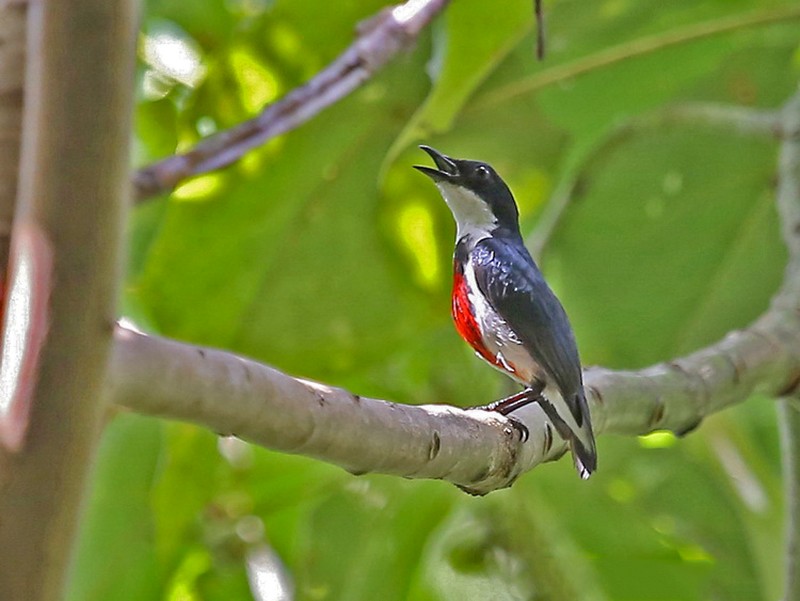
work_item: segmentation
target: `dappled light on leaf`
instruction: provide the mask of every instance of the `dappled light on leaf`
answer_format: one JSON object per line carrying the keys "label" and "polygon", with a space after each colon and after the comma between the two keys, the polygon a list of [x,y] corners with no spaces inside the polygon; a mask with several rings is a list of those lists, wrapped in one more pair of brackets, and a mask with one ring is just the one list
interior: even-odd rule
{"label": "dappled light on leaf", "polygon": [[211,174],[197,177],[187,181],[179,186],[173,193],[172,197],[176,200],[181,201],[199,201],[213,196],[219,190],[222,183],[222,176],[215,174]]}
{"label": "dappled light on leaf", "polygon": [[261,110],[266,104],[276,99],[281,91],[279,83],[274,74],[245,49],[240,48],[231,52],[230,59],[233,70],[241,89],[242,101],[247,111],[254,114]]}
{"label": "dappled light on leaf", "polygon": [[167,590],[166,601],[198,601],[202,598],[196,589],[196,582],[199,577],[211,568],[211,557],[205,550],[196,550],[185,556],[183,561],[177,570]]}
{"label": "dappled light on leaf", "polygon": [[435,237],[432,217],[426,206],[417,203],[407,205],[401,209],[398,218],[398,231],[408,253],[414,260],[416,267],[416,278],[421,285],[429,288],[436,285],[441,276],[439,268],[437,241]]}
{"label": "dappled light on leaf", "polygon": [[638,438],[640,445],[644,448],[654,449],[671,447],[677,443],[677,438],[671,431],[656,431]]}

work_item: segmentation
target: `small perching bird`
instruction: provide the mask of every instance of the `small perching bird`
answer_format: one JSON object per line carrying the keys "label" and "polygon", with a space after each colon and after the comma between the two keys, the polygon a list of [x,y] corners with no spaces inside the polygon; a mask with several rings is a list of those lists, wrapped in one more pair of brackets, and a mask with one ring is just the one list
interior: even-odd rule
{"label": "small perching bird", "polygon": [[569,443],[580,478],[588,478],[597,466],[596,450],[590,414],[584,391],[581,366],[573,332],[566,313],[525,246],[519,230],[518,210],[510,189],[490,165],[482,162],[450,158],[428,146],[420,147],[432,157],[436,167],[414,166],[434,181],[454,216],[457,226],[452,297],[452,312],[457,330],[482,359],[505,373],[526,388],[525,392],[487,407],[507,415],[531,402],[538,402],[562,437]]}

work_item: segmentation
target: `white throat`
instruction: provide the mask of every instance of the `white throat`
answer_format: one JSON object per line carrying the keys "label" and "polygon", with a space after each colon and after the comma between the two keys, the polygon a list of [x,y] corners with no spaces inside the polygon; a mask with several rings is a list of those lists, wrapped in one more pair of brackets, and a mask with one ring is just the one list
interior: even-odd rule
{"label": "white throat", "polygon": [[473,241],[488,237],[497,225],[497,219],[487,204],[475,193],[463,187],[443,181],[436,184],[455,219],[457,227],[457,241],[468,235]]}

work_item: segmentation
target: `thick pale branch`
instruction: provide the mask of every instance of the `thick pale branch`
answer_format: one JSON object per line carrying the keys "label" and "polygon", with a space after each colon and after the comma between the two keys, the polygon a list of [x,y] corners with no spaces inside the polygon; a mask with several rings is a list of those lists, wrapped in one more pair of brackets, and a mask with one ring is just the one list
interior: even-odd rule
{"label": "thick pale branch", "polygon": [[[338,388],[294,378],[267,366],[228,353],[153,337],[118,328],[112,365],[113,399],[119,404],[143,413],[194,422],[223,434],[233,434],[273,449],[316,457],[337,464],[354,473],[377,472],[413,477],[445,479],[480,493],[510,484],[519,472],[520,437],[509,421],[497,414],[477,410],[466,411],[446,406],[410,406],[362,397]],[[530,446],[543,449],[545,441],[538,431],[532,433]]]}
{"label": "thick pale branch", "polygon": [[745,400],[755,393],[776,396],[795,385],[800,369],[800,322],[794,314],[770,311],[747,329],[731,333],[718,343],[688,356],[636,371],[618,371],[595,368],[585,371],[587,390],[592,401],[592,415],[599,431],[626,434],[641,434],[658,429],[668,429],[680,434],[691,431],[707,416],[728,406]]}
{"label": "thick pale branch", "polygon": [[401,50],[408,47],[416,38],[421,30],[446,6],[449,0],[409,0],[404,4],[383,10],[360,25],[356,41],[332,63],[308,82],[267,107],[257,117],[205,139],[187,153],[175,155],[143,168],[134,174],[135,196],[141,200],[159,194],[170,192],[181,182],[190,177],[225,167],[240,159],[247,152],[263,144],[270,139],[298,127],[332,104],[346,96],[373,76]]}

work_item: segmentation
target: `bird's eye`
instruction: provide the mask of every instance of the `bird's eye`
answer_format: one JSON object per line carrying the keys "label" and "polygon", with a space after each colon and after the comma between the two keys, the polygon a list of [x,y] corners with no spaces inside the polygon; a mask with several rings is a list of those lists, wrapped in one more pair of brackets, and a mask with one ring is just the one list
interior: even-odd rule
{"label": "bird's eye", "polygon": [[489,179],[490,175],[490,171],[487,167],[483,165],[479,165],[476,169],[476,173],[479,178],[485,180]]}

